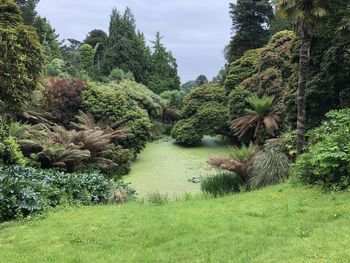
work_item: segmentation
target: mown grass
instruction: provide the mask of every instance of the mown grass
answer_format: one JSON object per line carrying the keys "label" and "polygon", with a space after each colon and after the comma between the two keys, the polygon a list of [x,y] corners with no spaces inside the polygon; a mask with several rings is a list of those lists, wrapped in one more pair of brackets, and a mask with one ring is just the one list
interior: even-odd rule
{"label": "mown grass", "polygon": [[14,222],[0,225],[0,262],[12,263],[19,262],[169,262],[350,262],[350,193],[339,193],[327,194],[318,189],[296,188],[284,184],[249,193],[245,193],[217,199],[197,198],[185,201],[170,202],[163,205],[141,204],[136,203],[119,206],[111,206],[68,208],[50,213],[43,218],[27,222]]}

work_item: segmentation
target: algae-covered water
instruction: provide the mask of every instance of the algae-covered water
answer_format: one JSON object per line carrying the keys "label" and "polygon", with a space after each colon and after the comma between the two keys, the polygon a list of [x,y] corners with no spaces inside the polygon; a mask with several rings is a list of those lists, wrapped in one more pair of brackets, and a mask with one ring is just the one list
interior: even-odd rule
{"label": "algae-covered water", "polygon": [[200,145],[191,148],[183,147],[173,143],[172,139],[165,139],[149,143],[137,159],[132,165],[130,174],[124,178],[125,182],[129,182],[133,188],[135,188],[140,197],[144,197],[152,193],[158,192],[172,197],[186,193],[195,193],[200,192],[200,184],[188,181],[190,179],[208,175],[217,172],[207,164],[208,159],[213,156],[222,154],[227,155],[229,152],[228,145],[217,138],[205,137]]}

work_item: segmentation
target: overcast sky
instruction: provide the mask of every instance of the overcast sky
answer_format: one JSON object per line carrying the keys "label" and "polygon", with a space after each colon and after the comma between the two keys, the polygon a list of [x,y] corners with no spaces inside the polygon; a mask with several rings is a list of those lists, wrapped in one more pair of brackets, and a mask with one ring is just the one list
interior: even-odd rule
{"label": "overcast sky", "polygon": [[228,12],[229,0],[99,0],[40,0],[37,10],[41,16],[45,16],[60,35],[61,39],[73,38],[82,41],[91,29],[104,29],[107,33],[111,11],[115,6],[119,10],[123,10],[127,5],[131,8],[136,18],[137,26],[145,35],[147,40],[152,40],[156,32],[160,31],[164,37],[163,42],[173,53],[177,60],[179,67],[179,72],[182,82],[194,79],[201,74],[206,74],[210,80],[224,64],[223,50],[230,38],[230,31],[231,23]]}

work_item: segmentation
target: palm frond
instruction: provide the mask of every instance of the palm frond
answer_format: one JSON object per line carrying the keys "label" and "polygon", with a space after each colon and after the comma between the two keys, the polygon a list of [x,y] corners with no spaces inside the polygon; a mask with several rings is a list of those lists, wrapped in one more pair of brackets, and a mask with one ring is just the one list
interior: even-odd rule
{"label": "palm frond", "polygon": [[274,96],[269,96],[265,95],[261,98],[257,96],[251,96],[246,99],[247,101],[250,105],[252,109],[246,109],[247,113],[251,113],[254,112],[260,115],[264,115],[266,112],[270,111],[274,103]]}
{"label": "palm frond", "polygon": [[270,116],[266,116],[263,121],[266,130],[271,136],[275,136],[275,131],[278,130],[278,122],[277,124],[278,117],[274,115]]}

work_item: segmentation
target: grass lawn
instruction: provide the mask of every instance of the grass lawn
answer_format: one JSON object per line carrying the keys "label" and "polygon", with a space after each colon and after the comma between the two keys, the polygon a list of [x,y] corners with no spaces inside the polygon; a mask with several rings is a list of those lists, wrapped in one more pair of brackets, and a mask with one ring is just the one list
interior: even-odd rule
{"label": "grass lawn", "polygon": [[52,212],[41,218],[26,222],[13,222],[0,225],[0,262],[12,263],[19,262],[147,262],[297,262],[350,262],[350,193],[326,194],[317,189],[293,188],[287,184],[283,184],[258,191],[217,199],[210,199],[203,197],[173,202],[159,206],[148,204],[130,204],[119,206],[108,206],[73,208],[67,208]]}

